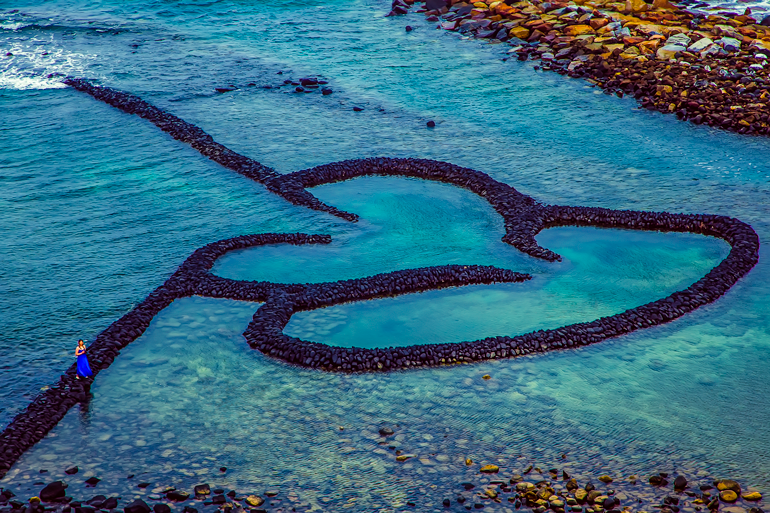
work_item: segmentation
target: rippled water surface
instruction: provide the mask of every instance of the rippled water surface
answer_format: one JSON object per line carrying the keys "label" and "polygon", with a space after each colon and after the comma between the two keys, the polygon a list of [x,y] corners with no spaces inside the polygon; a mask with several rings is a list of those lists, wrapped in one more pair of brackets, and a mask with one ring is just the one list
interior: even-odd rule
{"label": "rippled water surface", "polygon": [[[154,289],[196,248],[215,240],[258,231],[328,233],[334,238],[330,247],[268,247],[238,252],[220,258],[213,271],[226,277],[312,283],[444,263],[490,264],[534,275],[530,283],[456,288],[341,306],[294,315],[286,332],[335,345],[372,347],[463,340],[549,327],[615,313],[688,286],[727,254],[724,242],[700,236],[573,228],[547,229],[537,240],[565,257],[562,263],[537,262],[501,242],[502,220],[481,198],[449,186],[396,178],[369,178],[315,188],[321,199],[362,216],[356,225],[294,206],[207,160],[145,122],[62,86],[54,73],[81,75],[139,95],[210,132],[217,140],[284,173],[337,160],[381,155],[432,158],[478,169],[546,203],[725,214],[750,222],[765,243],[770,232],[770,142],[684,124],[669,116],[637,110],[633,102],[601,94],[582,82],[534,72],[530,64],[503,60],[507,47],[463,40],[435,29],[418,15],[385,19],[389,4],[379,0],[318,2],[174,2],[21,2],[0,12],[0,256],[4,264],[0,273],[0,424],[5,424],[73,362],[73,340],[92,338]],[[75,409],[0,482],[34,492],[41,467],[58,477],[72,463],[83,469],[77,479],[67,478],[75,494],[88,474],[103,478],[99,492],[149,496],[168,485],[187,488],[204,480],[243,491],[285,490],[281,504],[364,511],[376,507],[399,509],[410,499],[425,511],[439,504],[444,490],[478,473],[463,461],[498,462],[504,471],[520,471],[531,462],[568,469],[577,476],[677,471],[690,475],[728,475],[768,491],[770,487],[770,308],[770,270],[763,245],[759,265],[721,300],[673,323],[577,351],[482,364],[377,375],[334,375],[291,368],[249,349],[241,335],[259,304],[191,298],[176,301],[96,379],[90,404]],[[294,94],[284,79],[321,75],[335,93]],[[377,429],[393,425],[401,449],[416,456],[401,464],[379,442]],[[129,473],[154,485],[140,493]],[[224,95],[213,89],[231,84],[239,89]]]}

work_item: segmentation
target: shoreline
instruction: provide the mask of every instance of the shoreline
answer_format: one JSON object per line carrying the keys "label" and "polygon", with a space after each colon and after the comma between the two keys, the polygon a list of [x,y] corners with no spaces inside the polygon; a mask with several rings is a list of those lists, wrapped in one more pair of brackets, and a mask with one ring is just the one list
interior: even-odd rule
{"label": "shoreline", "polygon": [[[509,52],[519,60],[540,60],[535,68],[583,79],[610,94],[633,96],[643,108],[676,115],[680,119],[748,135],[770,135],[768,108],[770,81],[770,16],[761,21],[751,17],[750,8],[743,14],[723,12],[708,15],[680,7],[666,0],[627,0],[623,3],[604,0],[543,1],[539,0],[481,0],[474,3],[461,0],[428,0],[416,11],[425,13],[428,21],[440,22],[437,28],[461,33],[471,37],[509,43],[513,47]],[[416,2],[412,0],[393,0],[390,16],[406,14]]]}
{"label": "shoreline", "polygon": [[[403,492],[400,498],[380,498],[377,510],[384,512],[419,511],[424,507],[450,511],[484,510],[510,513],[517,510],[545,513],[647,513],[658,509],[661,513],[763,513],[764,497],[756,488],[743,486],[735,480],[714,478],[703,473],[657,472],[646,475],[587,472],[564,460],[550,464],[536,463],[478,462],[468,458],[453,463],[454,471],[445,472],[438,487],[429,493]],[[326,510],[337,502],[344,502],[346,497],[320,497],[313,493],[306,494],[299,483],[281,483],[258,490],[233,484],[225,475],[234,469],[219,467],[220,478],[212,477],[171,485],[169,481],[131,475],[120,480],[126,485],[105,490],[98,476],[75,467],[41,470],[35,483],[0,489],[0,513],[107,513],[119,511],[126,513],[170,513],[175,510],[184,513],[266,513],[270,511],[289,511],[304,512]],[[375,457],[393,462],[406,479],[415,471],[414,462],[430,464],[431,456],[395,441],[393,429],[381,428],[374,449]],[[26,503],[36,497],[42,498],[42,504],[30,511]],[[368,504],[355,504],[366,509]]]}

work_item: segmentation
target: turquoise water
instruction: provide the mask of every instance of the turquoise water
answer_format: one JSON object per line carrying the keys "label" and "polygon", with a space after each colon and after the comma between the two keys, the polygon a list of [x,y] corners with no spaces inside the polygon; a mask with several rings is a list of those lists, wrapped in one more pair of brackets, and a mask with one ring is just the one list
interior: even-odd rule
{"label": "turquoise water", "polygon": [[[364,179],[316,188],[323,199],[363,215],[358,225],[289,205],[251,182],[213,164],[151,126],[44,78],[54,72],[80,74],[137,94],[204,128],[221,142],[283,172],[343,159],[378,155],[435,158],[478,169],[547,203],[732,215],[752,224],[764,243],[770,233],[770,142],[679,123],[672,117],[636,110],[633,102],[601,94],[581,82],[535,72],[530,64],[503,60],[507,47],[459,40],[412,16],[386,19],[387,1],[277,3],[79,2],[17,3],[21,13],[0,12],[0,227],[0,325],[3,365],[0,369],[0,423],[4,423],[73,362],[73,340],[93,337],[158,286],[194,249],[212,241],[245,233],[291,231],[332,234],[330,248],[262,248],[223,257],[214,270],[221,275],[303,282],[362,276],[410,266],[449,263],[491,263],[534,275],[532,282],[507,286],[468,287],[347,305],[295,316],[286,331],[339,345],[393,345],[435,336],[448,341],[515,332],[615,312],[686,286],[726,254],[723,243],[703,237],[565,228],[546,231],[537,239],[566,257],[563,263],[549,264],[528,258],[500,242],[502,223],[481,199],[446,186],[399,179]],[[189,487],[205,480],[247,492],[280,489],[284,501],[363,511],[377,504],[387,511],[415,499],[425,511],[440,503],[446,489],[478,473],[465,457],[519,471],[530,463],[568,468],[579,477],[665,471],[730,476],[767,491],[770,486],[770,373],[766,364],[770,351],[770,270],[763,245],[759,265],[721,300],[671,324],[577,351],[477,365],[376,375],[342,376],[294,369],[250,351],[240,335],[259,305],[191,298],[177,301],[97,379],[88,411],[73,409],[49,436],[24,456],[0,484],[34,491],[40,467],[59,477],[70,463],[103,479],[98,492],[130,497],[139,491],[125,476],[134,473],[158,486]],[[327,97],[260,87],[307,75],[324,75],[336,93]],[[377,428],[394,424],[403,451],[419,456],[400,464],[377,442]],[[241,89],[221,96],[212,89],[230,83]],[[76,494],[83,479],[68,479]]]}

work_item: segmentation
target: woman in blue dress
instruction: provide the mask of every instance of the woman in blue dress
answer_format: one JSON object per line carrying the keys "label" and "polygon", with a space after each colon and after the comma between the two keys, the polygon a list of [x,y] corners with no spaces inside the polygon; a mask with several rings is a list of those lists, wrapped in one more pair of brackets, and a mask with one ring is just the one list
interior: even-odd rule
{"label": "woman in blue dress", "polygon": [[78,345],[76,349],[77,365],[77,378],[84,377],[89,377],[93,375],[89,365],[88,359],[86,355],[86,347],[82,339],[78,341]]}

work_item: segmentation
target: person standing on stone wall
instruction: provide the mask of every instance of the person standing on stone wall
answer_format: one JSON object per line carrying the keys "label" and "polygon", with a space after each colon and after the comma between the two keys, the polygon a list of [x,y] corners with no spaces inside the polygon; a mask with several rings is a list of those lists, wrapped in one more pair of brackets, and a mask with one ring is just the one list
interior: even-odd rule
{"label": "person standing on stone wall", "polygon": [[78,343],[75,354],[77,358],[77,378],[84,377],[89,377],[93,375],[92,371],[89,364],[88,359],[86,355],[86,347],[82,338]]}

